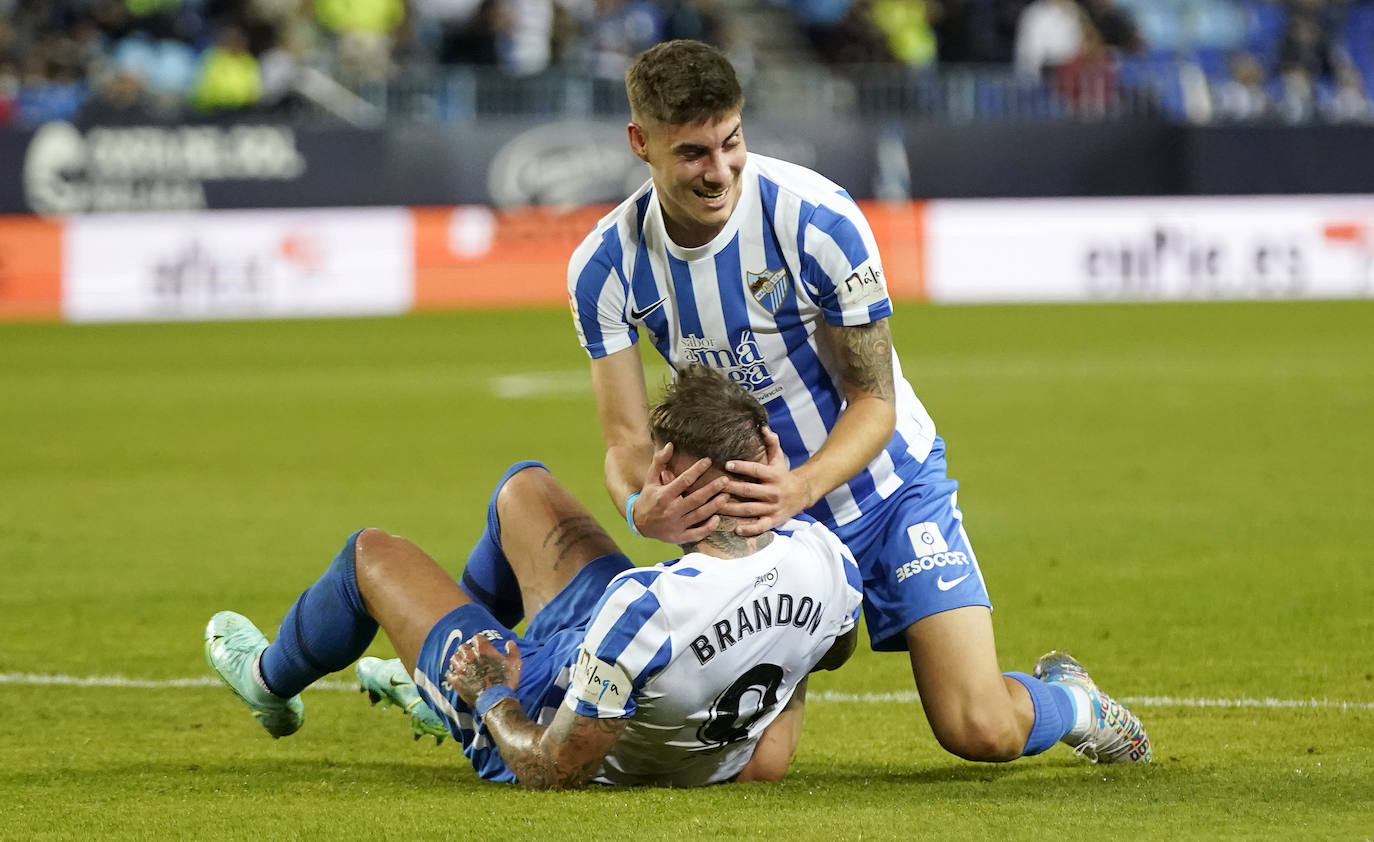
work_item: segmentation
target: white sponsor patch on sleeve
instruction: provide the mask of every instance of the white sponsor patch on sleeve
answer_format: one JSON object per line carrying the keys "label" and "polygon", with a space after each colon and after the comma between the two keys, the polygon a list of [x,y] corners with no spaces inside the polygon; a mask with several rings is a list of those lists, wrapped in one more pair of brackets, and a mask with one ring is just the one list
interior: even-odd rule
{"label": "white sponsor patch on sleeve", "polygon": [[856,306],[867,306],[887,298],[887,289],[881,266],[877,260],[868,260],[856,268],[853,273],[837,283],[837,298],[843,310]]}
{"label": "white sponsor patch on sleeve", "polygon": [[630,677],[618,664],[604,661],[584,649],[579,649],[577,662],[573,669],[569,692],[579,702],[596,707],[604,719],[624,715],[633,689]]}

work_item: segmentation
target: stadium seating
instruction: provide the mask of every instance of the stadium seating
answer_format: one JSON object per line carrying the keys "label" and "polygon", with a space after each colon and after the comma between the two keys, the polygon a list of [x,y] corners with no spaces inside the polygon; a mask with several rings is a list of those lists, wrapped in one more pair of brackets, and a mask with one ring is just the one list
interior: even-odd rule
{"label": "stadium seating", "polygon": [[[369,74],[348,37],[316,19],[308,6],[275,20],[262,20],[242,11],[201,18],[207,6],[186,4],[175,16],[129,14],[114,20],[92,18],[76,0],[59,0],[38,13],[39,4],[21,4],[12,20],[0,21],[0,126],[33,127],[54,119],[95,123],[176,122],[225,114],[295,120],[380,119],[455,124],[480,116],[610,114],[623,110],[617,70],[629,56],[607,53],[638,49],[631,39],[606,40],[617,18],[598,19],[590,6],[559,2],[568,18],[552,28],[551,65],[537,73],[501,63],[499,36],[468,19],[459,39],[422,3],[411,10],[416,26],[383,34],[386,72]],[[1221,118],[1215,106],[1221,88],[1231,84],[1233,57],[1242,52],[1256,57],[1268,77],[1261,94],[1276,103],[1307,97],[1307,107],[1255,111],[1266,119],[1360,120],[1368,110],[1350,97],[1374,96],[1374,0],[1352,0],[1330,7],[1323,19],[1334,62],[1351,62],[1355,70],[1320,75],[1310,80],[1310,93],[1281,80],[1284,43],[1291,33],[1285,0],[1115,0],[1142,37],[1144,47],[1116,45],[1102,69],[1049,70],[1039,82],[1012,77],[1006,20],[997,23],[990,0],[974,0],[960,47],[963,58],[910,67],[889,53],[861,3],[832,4],[823,28],[807,6],[766,0],[723,0],[714,10],[684,0],[642,2],[643,19],[659,21],[650,37],[672,37],[690,17],[692,32],[722,43],[741,67],[747,86],[770,91],[769,101],[825,103],[866,114],[894,114],[942,119],[1023,120],[1163,118],[1197,123]],[[226,33],[248,44],[242,61],[262,75],[261,95],[251,108],[196,94],[208,62]],[[947,23],[933,26],[939,38],[955,38]],[[1312,107],[1342,99],[1341,108]]]}

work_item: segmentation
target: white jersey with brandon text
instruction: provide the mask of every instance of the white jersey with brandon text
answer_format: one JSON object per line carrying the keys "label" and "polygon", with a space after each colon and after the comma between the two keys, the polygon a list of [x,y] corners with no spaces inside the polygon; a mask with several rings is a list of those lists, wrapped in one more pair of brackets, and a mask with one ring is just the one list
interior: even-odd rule
{"label": "white jersey with brandon text", "polygon": [[[666,234],[660,205],[650,180],[601,221],[575,252],[569,267],[569,298],[581,344],[594,359],[632,347],[642,327],[659,353],[676,369],[692,364],[712,365],[747,387],[765,407],[791,467],[802,463],[820,448],[845,404],[835,352],[817,331],[821,324],[861,326],[889,316],[892,310],[873,233],[859,208],[842,188],[809,169],[750,153],[741,174],[741,198],[724,228],[708,245],[687,249],[674,244]],[[936,439],[934,423],[904,378],[895,351],[892,356],[897,416],[896,431],[886,447],[863,471],[822,498],[807,514],[829,525],[849,523],[916,475]]]}
{"label": "white jersey with brandon text", "polygon": [[617,785],[697,786],[730,780],[747,764],[762,733],[790,700],[795,689],[840,636],[856,625],[861,598],[859,573],[847,549],[824,525],[791,521],[794,532],[778,531],[769,545],[745,558],[722,559],[698,553],[652,567],[624,571],[612,581],[597,607],[576,655],[564,704],[585,717],[630,719],[627,725],[594,780]]}

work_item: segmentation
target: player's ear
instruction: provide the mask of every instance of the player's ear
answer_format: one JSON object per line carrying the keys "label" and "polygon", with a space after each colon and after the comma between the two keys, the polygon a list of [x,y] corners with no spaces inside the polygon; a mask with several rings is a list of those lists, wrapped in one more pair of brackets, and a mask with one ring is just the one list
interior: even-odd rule
{"label": "player's ear", "polygon": [[642,161],[648,163],[647,146],[647,134],[641,124],[631,121],[627,126],[627,135],[631,152]]}

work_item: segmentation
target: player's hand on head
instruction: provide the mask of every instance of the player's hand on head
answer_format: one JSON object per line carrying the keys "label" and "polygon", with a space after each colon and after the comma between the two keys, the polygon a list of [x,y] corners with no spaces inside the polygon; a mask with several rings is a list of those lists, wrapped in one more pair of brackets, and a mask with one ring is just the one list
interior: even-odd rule
{"label": "player's hand on head", "polygon": [[765,427],[766,454],[763,462],[736,460],[727,463],[726,470],[747,479],[731,478],[724,489],[733,499],[721,506],[720,513],[737,519],[736,533],[745,537],[758,535],[786,522],[812,503],[809,485],[801,474],[790,470],[776,433]]}
{"label": "player's hand on head", "polygon": [[676,544],[690,543],[699,540],[715,529],[719,522],[718,511],[726,499],[723,492],[727,479],[721,477],[696,489],[692,488],[710,467],[710,459],[699,459],[676,477],[668,469],[674,450],[672,443],[667,443],[655,452],[639,497],[635,501],[631,515],[640,534]]}
{"label": "player's hand on head", "polygon": [[499,684],[517,687],[523,662],[518,648],[514,640],[507,640],[504,654],[483,634],[479,633],[474,635],[458,647],[451,656],[444,678],[468,705],[473,705],[482,691]]}

